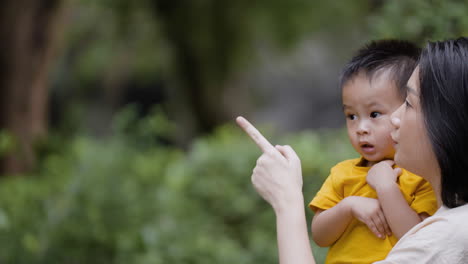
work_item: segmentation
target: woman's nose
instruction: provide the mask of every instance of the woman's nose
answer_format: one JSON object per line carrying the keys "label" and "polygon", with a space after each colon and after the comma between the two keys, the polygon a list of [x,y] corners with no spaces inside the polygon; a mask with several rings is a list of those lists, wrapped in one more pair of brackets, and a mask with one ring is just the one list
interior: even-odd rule
{"label": "woman's nose", "polygon": [[401,127],[400,126],[400,124],[401,120],[399,118],[395,117],[392,116],[391,121],[391,122],[393,125],[394,126],[397,128]]}

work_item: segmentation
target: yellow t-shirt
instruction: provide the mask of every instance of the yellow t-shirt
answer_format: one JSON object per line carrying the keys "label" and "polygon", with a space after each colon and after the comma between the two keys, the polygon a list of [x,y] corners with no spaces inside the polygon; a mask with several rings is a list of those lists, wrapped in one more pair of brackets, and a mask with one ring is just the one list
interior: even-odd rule
{"label": "yellow t-shirt", "polygon": [[[372,263],[376,261],[384,259],[392,248],[397,243],[397,238],[393,235],[383,240],[376,237],[365,224],[354,218],[340,237],[334,244],[330,246],[326,260],[326,264],[347,263]],[[364,167],[356,166],[361,159],[353,159],[341,162],[331,169],[331,173],[322,186],[318,193],[310,203],[309,206],[314,212],[319,209],[326,210],[334,206],[347,196],[358,196],[372,198],[377,198],[376,192],[366,183],[366,177],[370,167]],[[422,178],[403,169],[397,182],[404,197],[412,209],[418,214],[424,212],[430,215],[434,214],[437,209],[437,204],[435,195],[429,183]]]}

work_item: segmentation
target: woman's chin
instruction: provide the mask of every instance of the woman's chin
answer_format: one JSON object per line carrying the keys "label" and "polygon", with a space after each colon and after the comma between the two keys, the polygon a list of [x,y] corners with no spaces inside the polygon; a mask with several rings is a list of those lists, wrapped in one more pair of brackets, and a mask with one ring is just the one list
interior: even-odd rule
{"label": "woman's chin", "polygon": [[400,159],[399,155],[396,153],[395,152],[394,160],[396,165],[397,165],[402,168],[405,168],[406,169],[405,163],[404,161]]}
{"label": "woman's chin", "polygon": [[421,171],[418,170],[416,166],[415,168],[413,161],[409,161],[405,159],[397,154],[395,154],[395,156],[394,160],[396,165],[414,174],[419,175],[421,174]]}

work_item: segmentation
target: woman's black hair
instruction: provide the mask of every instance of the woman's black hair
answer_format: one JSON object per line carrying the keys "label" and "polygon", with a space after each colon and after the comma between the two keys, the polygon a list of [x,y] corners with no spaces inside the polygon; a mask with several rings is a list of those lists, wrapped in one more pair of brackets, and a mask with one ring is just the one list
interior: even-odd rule
{"label": "woman's black hair", "polygon": [[429,138],[441,171],[441,196],[443,204],[448,207],[453,208],[468,203],[468,37],[440,42],[430,42],[423,51],[419,63],[420,93],[421,105]]}
{"label": "woman's black hair", "polygon": [[365,73],[368,78],[372,79],[375,74],[381,70],[388,70],[391,75],[390,79],[394,81],[398,89],[399,95],[403,100],[406,96],[406,84],[417,64],[420,54],[421,49],[409,41],[390,39],[385,40],[371,41],[357,51],[353,58],[346,64],[342,71],[340,79],[340,85],[342,88],[344,84],[361,72]]}

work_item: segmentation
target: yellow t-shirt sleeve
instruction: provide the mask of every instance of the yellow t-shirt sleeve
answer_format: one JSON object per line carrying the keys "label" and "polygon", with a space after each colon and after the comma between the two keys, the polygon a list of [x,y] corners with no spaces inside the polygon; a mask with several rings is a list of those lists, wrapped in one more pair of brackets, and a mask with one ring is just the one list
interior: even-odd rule
{"label": "yellow t-shirt sleeve", "polygon": [[319,209],[326,210],[333,207],[343,199],[343,189],[341,184],[342,172],[343,167],[339,164],[331,169],[331,172],[323,184],[321,188],[313,199],[309,204],[310,209],[315,212]]}
{"label": "yellow t-shirt sleeve", "polygon": [[433,215],[437,210],[437,202],[435,194],[431,186],[427,181],[423,180],[420,185],[419,187],[414,194],[414,199],[410,206],[413,210],[419,214],[422,213],[428,213],[426,214]]}

